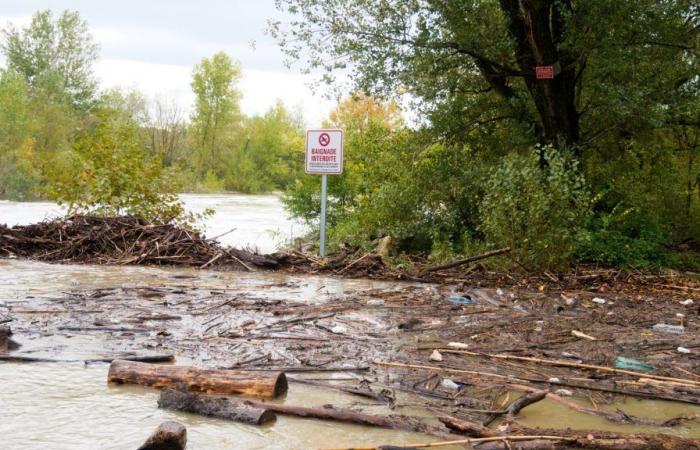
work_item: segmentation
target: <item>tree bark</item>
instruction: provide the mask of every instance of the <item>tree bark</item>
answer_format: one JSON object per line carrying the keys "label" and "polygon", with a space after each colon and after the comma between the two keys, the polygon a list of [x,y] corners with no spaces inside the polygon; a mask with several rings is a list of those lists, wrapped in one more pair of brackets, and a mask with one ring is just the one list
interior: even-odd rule
{"label": "tree bark", "polygon": [[151,436],[147,439],[145,443],[138,448],[138,450],[184,450],[187,442],[187,435],[186,428],[180,423],[172,421],[167,421],[158,426]]}
{"label": "tree bark", "polygon": [[208,370],[189,367],[160,365],[120,360],[115,360],[110,365],[108,376],[108,381],[118,383],[131,383],[160,388],[173,388],[182,384],[192,391],[221,394],[240,394],[268,398],[277,397],[287,392],[288,386],[285,374],[281,372],[263,373],[240,372],[231,370]]}
{"label": "tree bark", "polygon": [[276,420],[276,414],[268,409],[255,407],[241,402],[236,402],[226,398],[220,397],[207,397],[182,390],[176,389],[166,389],[160,392],[160,396],[157,407],[181,411],[255,425],[260,425]]}
{"label": "tree bark", "polygon": [[[575,58],[558,49],[557,44],[562,41],[565,30],[561,8],[569,7],[567,1],[556,2],[549,0],[500,0],[501,8],[506,18],[508,28],[515,47],[516,58],[519,66],[524,75],[524,81],[535,104],[542,123],[544,141],[556,147],[573,146],[579,142],[579,114],[576,107],[576,96],[577,66]],[[535,75],[536,66],[550,65],[555,67],[555,75],[553,79],[538,80]]]}

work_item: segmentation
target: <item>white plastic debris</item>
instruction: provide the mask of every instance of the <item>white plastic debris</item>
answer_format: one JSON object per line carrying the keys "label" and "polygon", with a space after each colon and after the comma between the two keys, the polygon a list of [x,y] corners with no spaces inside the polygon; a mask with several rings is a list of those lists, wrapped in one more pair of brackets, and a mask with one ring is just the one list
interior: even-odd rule
{"label": "white plastic debris", "polygon": [[684,333],[685,327],[681,325],[673,325],[662,323],[657,323],[651,328],[655,331],[669,333],[680,334]]}
{"label": "white plastic debris", "polygon": [[433,361],[437,361],[439,362],[443,360],[443,358],[441,354],[438,350],[434,350],[431,354],[430,356],[430,360]]}
{"label": "white plastic debris", "polygon": [[556,377],[552,377],[548,379],[549,384],[550,383],[559,383],[562,381],[558,378]]}
{"label": "white plastic debris", "polygon": [[554,392],[558,395],[563,396],[572,396],[573,394],[573,392],[567,389],[558,389]]}
{"label": "white plastic debris", "polygon": [[606,300],[602,298],[596,297],[592,299],[592,302],[599,304],[605,304],[606,302]]}
{"label": "white plastic debris", "polygon": [[347,332],[347,328],[341,325],[337,325],[330,329],[335,334],[344,334]]}
{"label": "white plastic debris", "polygon": [[442,387],[452,390],[459,390],[461,386],[453,381],[447,378],[443,378],[441,383]]}
{"label": "white plastic debris", "polygon": [[678,352],[681,353],[686,354],[691,353],[691,350],[687,348],[679,346],[677,349]]}
{"label": "white plastic debris", "polygon": [[544,321],[536,321],[536,325],[535,330],[536,332],[540,332],[542,331],[542,327],[544,323]]}
{"label": "white plastic debris", "polygon": [[588,335],[582,332],[576,330],[572,330],[571,333],[572,335],[576,337],[593,341],[597,340],[595,337]]}
{"label": "white plastic debris", "polygon": [[680,302],[681,305],[686,306],[692,305],[695,302],[691,299],[687,299],[685,300]]}
{"label": "white plastic debris", "polygon": [[502,296],[504,295],[504,291],[500,288],[497,288],[496,293],[498,296]]}
{"label": "white plastic debris", "polygon": [[456,349],[467,349],[469,348],[468,344],[459,342],[451,342],[447,344],[448,347]]}

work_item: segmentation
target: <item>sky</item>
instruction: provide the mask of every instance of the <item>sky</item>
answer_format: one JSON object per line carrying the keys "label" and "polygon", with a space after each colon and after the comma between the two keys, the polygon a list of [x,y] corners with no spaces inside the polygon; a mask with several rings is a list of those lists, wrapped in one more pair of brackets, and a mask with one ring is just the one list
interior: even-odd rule
{"label": "sky", "polygon": [[175,101],[190,111],[194,100],[190,85],[192,68],[203,58],[222,50],[241,63],[243,75],[239,88],[243,95],[241,106],[242,112],[249,115],[262,114],[280,99],[291,109],[300,108],[309,127],[319,126],[336,102],[325,98],[323,88],[309,88],[316,78],[312,75],[301,75],[299,64],[288,69],[284,63],[284,57],[274,41],[265,31],[269,19],[285,19],[275,8],[273,0],[7,0],[0,0],[0,26],[5,27],[9,21],[19,26],[26,26],[36,10],[50,9],[57,13],[66,9],[78,11],[83,19],[87,20],[96,42],[100,45],[100,58],[95,67],[95,73],[103,88],[119,87],[136,88],[151,98],[160,97]]}

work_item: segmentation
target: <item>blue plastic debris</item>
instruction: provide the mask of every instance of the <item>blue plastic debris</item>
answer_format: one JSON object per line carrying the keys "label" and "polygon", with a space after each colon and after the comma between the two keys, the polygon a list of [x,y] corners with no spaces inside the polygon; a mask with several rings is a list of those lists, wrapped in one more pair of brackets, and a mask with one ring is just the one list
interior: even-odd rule
{"label": "blue plastic debris", "polygon": [[469,305],[474,303],[474,302],[471,297],[467,296],[455,295],[451,295],[449,296],[448,297],[448,301],[453,304],[458,305]]}

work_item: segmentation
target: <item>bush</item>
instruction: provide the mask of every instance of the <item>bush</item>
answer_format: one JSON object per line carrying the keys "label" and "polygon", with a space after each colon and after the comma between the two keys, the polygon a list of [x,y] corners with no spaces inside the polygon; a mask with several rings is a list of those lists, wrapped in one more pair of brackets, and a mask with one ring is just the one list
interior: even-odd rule
{"label": "bush", "polygon": [[164,169],[159,157],[149,156],[138,138],[138,127],[133,121],[123,119],[115,109],[101,108],[96,113],[94,122],[76,135],[72,141],[70,170],[57,174],[50,196],[60,204],[67,204],[70,213],[94,214],[107,216],[138,215],[149,221],[163,223],[174,221],[190,225],[196,223],[197,217],[185,212],[183,204],[176,195],[179,186],[173,181],[177,177]]}
{"label": "bush", "polygon": [[[519,263],[527,269],[563,269],[571,263],[575,248],[576,230],[584,224],[590,215],[590,198],[578,166],[574,160],[549,148],[539,148],[525,155],[512,154],[506,157],[486,183],[486,193],[480,205],[481,229],[488,241],[499,246],[510,246]],[[540,151],[544,158],[544,168],[540,168]]]}

